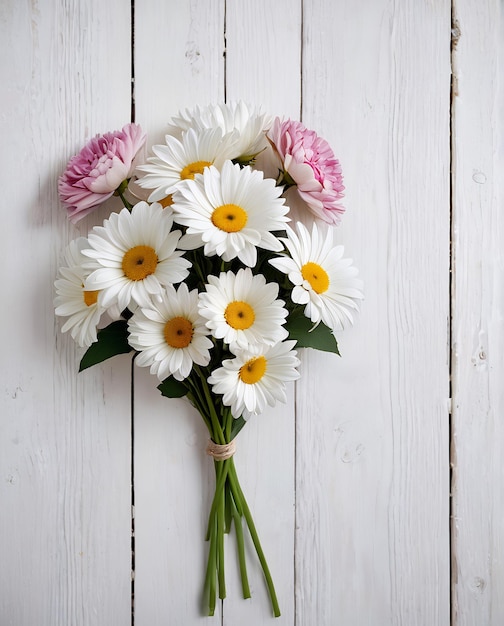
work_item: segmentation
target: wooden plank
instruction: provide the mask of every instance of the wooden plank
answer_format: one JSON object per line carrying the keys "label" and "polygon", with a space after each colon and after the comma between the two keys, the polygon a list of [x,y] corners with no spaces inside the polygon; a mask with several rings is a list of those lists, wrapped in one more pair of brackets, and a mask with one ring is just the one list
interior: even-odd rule
{"label": "wooden plank", "polygon": [[504,21],[501,2],[493,1],[476,3],[459,0],[455,3],[454,93],[453,108],[453,216],[454,279],[453,302],[453,560],[453,625],[463,626],[475,623],[496,626],[504,622],[504,600],[502,593],[504,582],[504,510],[502,456],[504,433],[501,417],[504,410],[504,394],[502,384],[504,369],[503,295],[502,282],[504,221],[503,216],[504,187],[501,181],[504,163],[503,146],[504,101],[501,83],[504,57]]}
{"label": "wooden plank", "polygon": [[[136,619],[138,623],[163,623],[167,614],[188,624],[198,621],[201,615],[200,590],[207,547],[202,541],[213,484],[213,466],[203,453],[206,442],[205,430],[198,417],[183,401],[169,401],[159,397],[152,379],[140,372],[136,380],[135,490],[136,494]],[[165,120],[180,108],[224,100],[224,13],[201,3],[185,7],[186,12],[177,11],[177,21],[169,35],[173,53],[170,57],[157,58],[154,69],[152,46],[158,36],[155,28],[166,29],[162,8],[154,10],[151,3],[147,6],[136,5],[136,99],[137,121],[159,133],[161,112]],[[289,406],[262,416],[269,432],[266,437],[263,423],[249,424],[239,439],[238,469],[266,551],[269,545],[272,552],[268,556],[282,600],[285,616],[282,623],[293,623],[293,408],[292,390]],[[274,93],[275,78],[272,72],[270,82],[262,81],[257,68],[269,69],[269,51],[280,55],[285,42],[292,47],[300,46],[300,13],[290,13],[285,35],[279,37],[266,18],[272,7],[252,9],[243,4],[228,7],[226,26],[227,54],[227,95],[229,101],[240,98],[262,105],[269,94]],[[254,601],[244,602],[240,597],[233,536],[228,539],[228,597],[225,603],[224,620],[245,619],[257,624],[258,616],[269,616],[271,612],[260,569],[251,552],[250,573]],[[271,113],[299,115],[300,77],[299,63],[291,67],[288,88],[273,98],[276,105]],[[155,74],[171,76],[168,87],[160,86],[163,96],[153,103],[149,86]],[[279,21],[286,6],[279,2],[274,11]],[[271,473],[278,467],[278,479],[272,486]],[[248,53],[251,47],[257,51],[254,57]],[[216,68],[223,72],[216,81]],[[269,465],[261,460],[263,456],[270,459]]]}
{"label": "wooden plank", "polygon": [[283,0],[273,3],[261,0],[251,3],[244,0],[236,0],[227,4],[226,13],[226,95],[229,102],[240,99],[261,107],[273,116],[299,118],[301,110],[301,53],[302,19],[301,3],[290,0]]}
{"label": "wooden plank", "polygon": [[[135,373],[135,622],[138,626],[164,624],[167,620],[190,625],[200,622],[203,614],[202,590],[208,546],[204,540],[214,484],[212,464],[204,452],[208,439],[203,422],[189,404],[183,400],[163,398],[156,389],[157,381],[143,368]],[[216,615],[221,613],[217,606]]]}
{"label": "wooden plank", "polygon": [[343,624],[445,625],[449,623],[449,539],[448,404],[449,388],[447,338],[449,314],[449,106],[450,66],[449,49],[450,3],[363,1],[352,3],[306,0],[303,4],[303,121],[330,141],[342,163],[347,190],[348,212],[338,233],[365,280],[365,300],[355,328],[339,335],[342,359],[315,353],[306,353],[302,365],[306,374],[297,384],[296,579],[296,625]]}
{"label": "wooden plank", "polygon": [[[295,420],[294,385],[291,385],[286,406],[279,404],[248,423],[239,438],[239,452],[236,457],[236,463],[245,493],[249,501],[274,582],[282,614],[274,623],[293,624],[295,620],[294,609],[294,506]],[[273,3],[264,0],[252,3],[241,0],[226,4],[226,90],[228,101],[241,99],[258,106],[273,116],[299,118],[301,103],[301,4],[284,0]],[[249,564],[249,575],[252,588],[252,600],[244,601],[240,596],[239,577],[231,577],[229,596],[224,606],[224,624],[231,626],[238,623],[252,625],[266,623],[273,616],[261,569],[251,546]],[[279,73],[279,59],[285,59],[285,50],[289,50],[289,61],[282,64]]]}
{"label": "wooden plank", "polygon": [[[145,370],[136,367],[135,384],[135,609],[135,623],[139,626],[155,626],[169,623],[189,625],[201,622],[203,605],[201,595],[208,547],[204,539],[214,483],[212,463],[205,453],[207,434],[202,420],[186,401],[162,398],[156,388],[158,381]],[[209,2],[202,0],[181,3],[174,0],[136,0],[135,5],[135,59],[136,119],[149,133],[149,143],[163,143],[165,126],[180,109],[222,101],[224,96],[224,2],[220,0]],[[220,609],[218,605],[215,621],[220,620]]]}
{"label": "wooden plank", "polygon": [[[242,485],[252,511],[273,578],[282,614],[274,624],[294,624],[294,534],[295,420],[294,385],[291,385],[287,405],[279,404],[248,423],[239,438],[239,450],[236,456],[236,463]],[[226,89],[228,101],[241,99],[258,106],[273,116],[299,118],[301,101],[301,4],[285,0],[272,3],[264,0],[252,3],[243,0],[226,4]],[[261,569],[252,546],[250,546],[249,575],[252,588],[252,599],[245,601],[240,596],[239,577],[235,575],[236,565],[231,560],[229,592],[224,608],[224,624],[231,626],[238,623],[251,626],[268,622],[273,614]],[[285,50],[289,50],[289,60],[279,64],[279,60],[285,59]]]}
{"label": "wooden plank", "polygon": [[10,1],[2,3],[0,30],[2,101],[1,119],[3,190],[4,211],[0,240],[4,261],[0,270],[4,296],[2,313],[0,463],[0,550],[3,566],[0,573],[0,620],[2,624],[56,626],[130,623],[130,528],[128,364],[123,360],[77,376],[80,353],[69,336],[62,336],[53,312],[53,284],[64,249],[70,239],[86,232],[93,219],[71,227],[57,199],[57,178],[72,155],[94,134],[120,127],[129,120],[130,99],[129,60],[130,8],[118,0],[104,4],[94,0],[84,3],[47,1],[42,5]]}
{"label": "wooden plank", "polygon": [[[366,301],[356,327],[340,336],[342,359],[307,351],[303,356],[303,376],[288,404],[250,423],[240,437],[237,464],[277,585],[285,624],[445,624],[449,620],[447,354],[449,215],[449,3],[415,4],[304,2],[303,57],[299,3],[228,3],[224,20],[224,2],[137,2],[137,119],[159,142],[163,125],[178,108],[222,100],[224,96],[258,102],[269,112],[299,117],[302,57],[303,120],[329,140],[344,164],[349,212],[338,232],[366,281]],[[129,7],[115,0],[104,7],[94,2],[43,6],[6,3],[1,16],[3,53],[12,62],[1,67],[5,104],[0,122],[7,153],[1,155],[6,207],[0,240],[9,262],[0,270],[10,314],[3,313],[0,496],[6,515],[0,516],[0,541],[4,567],[0,576],[0,616],[16,626],[121,623],[130,621],[129,486],[129,358],[123,357],[77,377],[78,350],[60,333],[52,311],[52,285],[64,244],[106,215],[105,208],[73,228],[57,208],[56,179],[68,159],[91,134],[119,127],[129,118]],[[502,622],[501,514],[499,455],[503,435],[497,417],[500,404],[499,222],[497,210],[502,195],[493,175],[501,165],[497,135],[501,94],[496,87],[503,27],[497,3],[473,7],[461,2],[458,9],[463,35],[458,51],[460,97],[456,104],[455,249],[455,432],[456,436],[455,511],[455,614],[461,625],[483,619],[495,624]],[[203,453],[207,435],[198,417],[184,402],[161,399],[147,371],[136,376],[136,624],[199,623],[199,593],[207,548],[202,541],[213,481],[211,463]],[[228,559],[229,597],[216,622],[254,624],[269,620],[269,608],[259,570],[252,572],[253,600],[238,599],[236,563]]]}
{"label": "wooden plank", "polygon": [[224,101],[224,0],[178,2],[171,0],[139,0],[135,5],[135,87],[137,120],[149,134],[149,144],[163,143],[167,125],[179,110]]}
{"label": "wooden plank", "polygon": [[[136,567],[135,586],[137,623],[162,623],[166,615],[181,616],[187,624],[196,623],[201,617],[201,590],[207,550],[204,538],[214,484],[212,463],[204,453],[208,438],[206,430],[199,417],[185,401],[163,399],[155,389],[156,383],[147,371],[138,371],[135,377],[135,489]],[[284,614],[293,616],[293,569],[292,565],[293,537],[293,395],[291,390],[287,406],[266,411],[260,419],[249,424],[238,440],[237,469],[265,549],[269,546],[268,561],[275,576]],[[239,581],[235,554],[234,535],[226,539],[228,597],[225,602],[225,621],[229,621],[229,615],[236,613],[246,620],[271,616],[270,605],[253,548],[249,545],[250,580],[254,600],[246,602],[240,599]]]}

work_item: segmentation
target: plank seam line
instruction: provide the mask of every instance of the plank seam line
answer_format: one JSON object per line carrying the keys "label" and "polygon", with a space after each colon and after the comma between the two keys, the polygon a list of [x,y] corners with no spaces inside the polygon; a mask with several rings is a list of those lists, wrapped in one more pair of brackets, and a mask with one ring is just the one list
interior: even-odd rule
{"label": "plank seam line", "polygon": [[224,0],[224,4],[223,9],[224,13],[223,18],[223,74],[224,84],[223,88],[224,92],[224,103],[227,104],[227,4],[226,0]]}
{"label": "plank seam line", "polygon": [[[130,405],[130,475],[131,491],[130,495],[131,511],[131,523],[130,527],[131,531],[131,586],[130,590],[131,600],[131,626],[135,626],[135,551],[136,547],[135,542],[135,465],[134,460],[135,448],[134,444],[135,428],[134,399],[135,401],[134,376],[135,354],[131,360]],[[135,106],[135,0],[131,0],[130,27],[130,47],[131,63],[130,70],[131,74],[130,79],[130,119],[131,123],[135,123],[135,117],[136,113]]]}
{"label": "plank seam line", "polygon": [[134,460],[135,421],[134,400],[135,402],[134,372],[136,353],[131,360],[131,380],[130,387],[131,391],[130,400],[130,425],[131,453],[130,477],[131,485],[131,626],[135,625],[135,535],[135,465]]}
{"label": "plank seam line", "polygon": [[[297,495],[298,487],[298,465],[297,460],[298,444],[298,419],[297,390],[298,384],[296,380],[294,383],[294,447],[293,456],[294,486],[293,484],[294,516],[293,549],[293,583],[294,587],[293,600],[293,626],[297,626],[298,622],[297,617],[297,606],[298,572],[297,566],[298,542],[298,533],[297,529],[298,519],[298,499]],[[300,87],[299,120],[303,122],[303,80],[304,66],[303,62],[304,52],[304,0],[300,0],[300,56],[299,60],[300,66]]]}
{"label": "plank seam line", "polygon": [[131,123],[135,123],[135,117],[136,113],[135,106],[135,39],[135,4],[134,0],[131,0],[131,18],[130,16],[131,24],[131,75],[130,94],[131,102],[130,119]]}
{"label": "plank seam line", "polygon": [[[224,0],[223,5],[223,51],[222,55],[223,59],[223,80],[224,104],[228,103],[227,102],[227,0]],[[220,626],[224,626],[224,599],[220,599]]]}
{"label": "plank seam line", "polygon": [[455,102],[458,92],[456,58],[456,49],[461,34],[456,14],[456,0],[451,0],[450,67],[450,97],[449,120],[449,148],[450,152],[449,191],[449,228],[450,232],[449,253],[449,310],[448,331],[449,353],[448,365],[449,369],[449,439],[448,443],[449,465],[449,565],[449,602],[450,626],[456,626],[457,618],[455,587],[456,571],[456,557],[453,521],[454,517],[454,511],[453,496],[456,478],[455,465],[453,398],[453,375],[455,354],[453,344],[453,322],[455,291],[454,270],[454,223],[455,199],[454,195],[455,141],[454,131]]}

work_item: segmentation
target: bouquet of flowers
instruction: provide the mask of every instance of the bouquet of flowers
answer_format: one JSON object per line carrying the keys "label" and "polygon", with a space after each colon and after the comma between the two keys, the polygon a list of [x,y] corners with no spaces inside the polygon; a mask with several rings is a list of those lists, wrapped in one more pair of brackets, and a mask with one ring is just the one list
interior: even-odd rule
{"label": "bouquet of flowers", "polygon": [[121,130],[93,138],[69,163],[59,182],[59,194],[71,220],[76,222],[114,195],[121,197],[124,208],[70,243],[56,282],[55,314],[66,318],[62,331],[69,331],[79,346],[87,348],[80,365],[81,370],[120,353],[134,352],[136,365],[148,368],[159,380],[158,388],[165,397],[186,397],[199,413],[209,431],[208,453],[215,459],[215,492],[209,514],[207,533],[209,552],[204,585],[208,614],[213,616],[217,597],[225,598],[224,537],[234,525],[244,598],[250,597],[243,533],[249,532],[263,570],[275,617],[281,615],[273,582],[234,464],[235,439],[248,420],[279,401],[286,401],[286,383],[299,378],[297,349],[307,347],[339,353],[334,333],[350,322],[362,296],[362,286],[352,261],[343,257],[343,246],[334,244],[334,227],[341,219],[343,190],[341,167],[328,143],[298,121],[272,119],[259,110],[241,102],[186,110],[172,119],[163,145],[152,146],[153,156],[144,159],[145,135],[137,124],[128,124]]}

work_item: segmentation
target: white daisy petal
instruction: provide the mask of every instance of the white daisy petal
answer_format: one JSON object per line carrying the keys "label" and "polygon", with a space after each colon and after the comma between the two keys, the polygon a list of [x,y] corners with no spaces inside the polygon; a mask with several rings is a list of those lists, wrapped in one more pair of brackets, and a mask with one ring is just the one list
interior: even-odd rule
{"label": "white daisy petal", "polygon": [[173,118],[173,123],[170,127],[170,132],[179,137],[190,128],[201,130],[218,127],[222,130],[223,134],[234,132],[237,137],[232,154],[229,158],[246,161],[253,157],[266,148],[268,144],[265,136],[272,123],[272,118],[258,108],[254,108],[242,101],[226,104],[211,105],[203,108],[197,107],[192,110],[181,111],[178,116]]}
{"label": "white daisy petal", "polygon": [[233,417],[247,419],[264,411],[267,405],[274,406],[277,401],[285,402],[286,398],[285,389],[285,382],[296,380],[299,376],[297,369],[300,362],[296,355],[294,348],[296,341],[289,340],[280,342],[271,346],[258,346],[254,351],[244,350],[238,353],[235,358],[224,360],[221,367],[216,369],[208,379],[214,393],[223,395],[222,401],[226,406],[230,406]]}
{"label": "white daisy petal", "polygon": [[203,366],[209,365],[210,357],[209,351],[213,346],[203,319],[198,312],[198,290],[189,291],[186,284],[182,283],[177,290],[170,284],[159,294],[158,298],[152,300],[148,306],[138,308],[128,322],[130,345],[141,353],[135,358],[138,365],[150,368],[151,373],[158,376],[161,381],[171,375],[178,380],[184,380],[190,373],[194,363]]}
{"label": "white daisy petal", "polygon": [[288,334],[283,326],[288,313],[283,301],[277,299],[278,287],[276,283],[267,283],[263,275],[253,275],[249,268],[241,269],[235,274],[233,272],[221,273],[219,277],[209,275],[206,290],[199,295],[199,310],[213,336],[228,343],[232,352],[258,344],[272,345],[286,338]]}
{"label": "white daisy petal", "polygon": [[97,290],[87,290],[84,286],[88,273],[86,266],[88,259],[82,254],[82,250],[88,247],[88,240],[84,238],[78,238],[70,243],[65,254],[65,261],[68,266],[60,268],[59,277],[55,282],[56,296],[54,302],[56,315],[68,318],[61,328],[62,332],[70,331],[72,337],[80,347],[88,347],[97,340],[97,326],[102,315],[106,310],[102,300],[103,294]]}
{"label": "white daisy petal", "polygon": [[164,286],[184,280],[187,276],[190,263],[176,247],[180,236],[180,231],[170,231],[173,224],[171,211],[167,211],[159,204],[149,205],[145,202],[138,202],[130,212],[125,208],[118,214],[113,212],[109,219],[104,221],[104,227],[95,227],[88,237],[90,247],[82,252],[88,259],[86,266],[90,274],[86,279],[86,290],[102,290],[104,306],[117,305],[120,310],[137,305],[146,306],[150,303],[151,296],[161,293]]}
{"label": "white daisy petal", "polygon": [[288,221],[288,208],[281,197],[281,188],[277,187],[272,179],[265,179],[261,172],[252,170],[249,166],[241,168],[228,160],[224,162],[221,171],[213,166],[205,168],[203,174],[191,180],[182,181],[173,195],[173,204],[174,220],[188,229],[182,246],[195,248],[199,237],[199,246],[205,246],[204,253],[209,256],[220,255],[226,262],[238,257],[248,267],[256,266],[257,258],[256,247],[277,251],[282,250],[282,243],[271,233],[285,230],[285,225]]}
{"label": "white daisy petal", "polygon": [[311,234],[303,224],[298,222],[296,232],[287,226],[287,238],[282,240],[290,256],[277,257],[268,261],[276,268],[287,275],[294,286],[291,293],[292,302],[305,306],[304,314],[315,324],[321,321],[334,331],[343,329],[348,322],[353,323],[352,310],[358,310],[358,301],[363,298],[362,281],[357,278],[357,269],[351,265],[351,260],[342,258],[344,251],[343,246],[333,246],[333,230],[325,225],[313,224]]}
{"label": "white daisy petal", "polygon": [[199,130],[190,127],[180,139],[169,135],[166,136],[166,146],[160,145],[152,147],[155,157],[149,157],[146,164],[136,168],[146,174],[135,182],[142,188],[155,189],[148,198],[151,202],[161,200],[174,192],[182,180],[191,179],[198,173],[202,173],[207,166],[213,165],[220,168],[226,159],[232,158],[237,137],[234,132],[224,134],[221,128],[210,128]]}

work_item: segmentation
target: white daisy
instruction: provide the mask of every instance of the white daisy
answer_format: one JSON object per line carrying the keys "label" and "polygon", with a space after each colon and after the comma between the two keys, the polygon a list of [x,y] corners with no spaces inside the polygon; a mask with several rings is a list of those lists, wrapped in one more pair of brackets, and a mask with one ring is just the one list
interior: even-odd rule
{"label": "white daisy", "polygon": [[192,110],[187,109],[179,113],[179,116],[172,118],[173,123],[170,127],[170,132],[175,135],[191,128],[199,130],[220,127],[224,135],[237,130],[238,136],[231,158],[244,162],[248,162],[256,155],[266,148],[268,144],[266,134],[272,123],[272,118],[261,111],[260,107],[253,108],[242,101],[227,104],[221,103],[217,105],[210,105],[202,108],[198,107]]}
{"label": "white daisy", "polygon": [[215,370],[208,379],[214,393],[223,394],[223,404],[231,407],[232,417],[248,419],[250,416],[262,413],[267,405],[274,407],[276,401],[286,402],[285,383],[299,378],[299,374],[296,368],[300,362],[293,348],[296,342],[291,339],[259,350],[241,352],[233,359],[224,360],[221,367]]}
{"label": "white daisy", "polygon": [[204,245],[204,253],[208,256],[219,255],[226,262],[238,257],[246,266],[253,267],[257,261],[257,247],[280,252],[284,246],[271,232],[285,230],[288,208],[280,197],[282,190],[275,186],[275,181],[271,179],[264,179],[262,172],[254,171],[249,166],[242,168],[227,160],[220,171],[213,166],[206,168],[202,176],[182,182],[173,196],[173,204],[174,220],[187,227],[187,234],[181,238],[179,246],[186,249],[193,249]]}
{"label": "white daisy", "polygon": [[284,302],[277,299],[279,287],[277,283],[267,283],[262,273],[254,276],[249,268],[241,269],[235,274],[231,271],[221,273],[219,277],[209,275],[206,291],[199,294],[199,310],[213,336],[230,345],[231,352],[258,344],[272,345],[286,338],[288,334],[283,327],[288,313],[284,306]]}
{"label": "white daisy", "polygon": [[149,196],[149,202],[163,200],[174,192],[181,180],[193,179],[196,173],[202,173],[207,166],[213,165],[220,168],[226,159],[230,158],[233,153],[233,146],[237,138],[235,133],[223,134],[221,128],[214,128],[197,131],[191,128],[186,131],[180,140],[173,136],[165,135],[166,145],[155,145],[152,149],[156,156],[147,158],[147,164],[137,167],[138,171],[145,172],[145,175],[136,181],[141,188],[155,189]]}
{"label": "white daisy", "polygon": [[358,310],[357,301],[363,298],[362,289],[362,281],[356,278],[358,271],[352,264],[352,259],[343,259],[344,247],[333,245],[333,231],[330,227],[313,224],[311,235],[303,224],[297,223],[297,233],[287,226],[287,239],[282,239],[290,255],[269,260],[272,265],[286,274],[294,285],[291,296],[293,302],[306,306],[304,313],[315,325],[321,321],[334,331],[343,329],[346,323],[353,321],[352,310]]}
{"label": "white daisy", "polygon": [[128,326],[130,334],[129,343],[141,353],[136,357],[136,363],[141,366],[150,367],[150,373],[156,375],[162,381],[172,374],[176,380],[181,381],[189,375],[194,363],[203,366],[209,365],[210,357],[209,350],[214,345],[207,335],[208,331],[203,320],[198,312],[198,290],[189,291],[186,284],[182,282],[177,291],[169,284],[163,293],[153,301],[150,307],[138,308],[129,321]]}
{"label": "white daisy", "polygon": [[102,314],[105,310],[101,303],[102,295],[100,291],[86,290],[84,284],[89,272],[82,267],[88,259],[82,254],[82,250],[88,247],[88,240],[82,237],[71,242],[67,248],[65,255],[66,267],[61,267],[59,271],[59,278],[55,281],[56,295],[54,302],[56,315],[68,318],[62,328],[62,332],[70,331],[72,337],[80,347],[88,347],[97,340],[97,326]]}
{"label": "white daisy", "polygon": [[171,231],[173,221],[170,209],[164,209],[158,204],[149,205],[144,202],[138,202],[130,212],[125,208],[119,213],[113,213],[103,226],[93,228],[88,237],[90,248],[82,252],[92,260],[88,265],[91,272],[86,281],[86,290],[103,290],[103,305],[108,307],[116,302],[121,311],[135,303],[141,306],[148,306],[151,300],[150,296],[161,293],[164,286],[184,280],[187,276],[190,263],[176,248],[180,237],[180,231]]}

